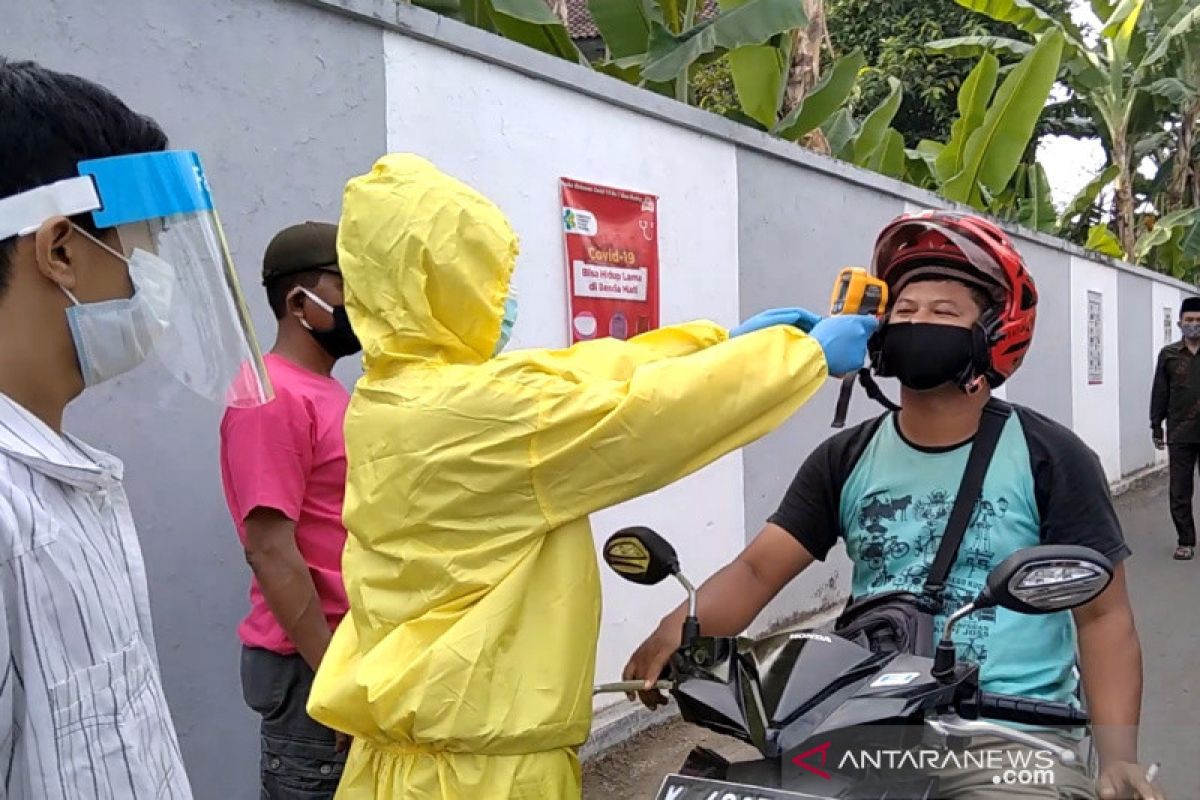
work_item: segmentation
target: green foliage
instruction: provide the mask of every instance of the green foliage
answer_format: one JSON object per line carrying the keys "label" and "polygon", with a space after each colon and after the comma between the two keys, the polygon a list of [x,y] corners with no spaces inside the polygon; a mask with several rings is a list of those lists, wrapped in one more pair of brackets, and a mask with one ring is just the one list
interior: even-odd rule
{"label": "green foliage", "polygon": [[795,141],[821,126],[844,105],[854,89],[858,74],[866,62],[862,52],[856,51],[836,61],[800,105],[795,108],[773,129],[773,133],[783,138]]}
{"label": "green foliage", "polygon": [[[1089,110],[1111,164],[1072,202],[1056,226],[1060,232],[1083,233],[1082,221],[1088,221],[1087,246],[1111,253],[1114,237],[1123,257],[1179,276],[1194,274],[1200,263],[1200,196],[1187,197],[1185,168],[1200,168],[1192,153],[1192,130],[1200,115],[1197,86],[1200,75],[1200,0],[1095,0],[1092,6],[1103,24],[1090,41],[1069,20],[1059,19],[1031,0],[955,0],[958,4],[998,22],[1016,24],[1026,36],[1042,42],[1051,35],[1065,39],[1066,79],[1074,95],[1074,103]],[[1096,204],[1102,188],[1116,181],[1114,212],[1115,233],[1097,222]],[[1159,170],[1149,182],[1138,171],[1148,158]],[[1147,205],[1164,215],[1160,220],[1145,212]]]}
{"label": "green foliage", "polygon": [[1115,234],[1106,225],[1097,224],[1090,227],[1085,244],[1087,248],[1104,255],[1116,258],[1120,258],[1124,255],[1121,245]]}
{"label": "green foliage", "polygon": [[950,199],[982,207],[983,192],[996,196],[1005,189],[1021,161],[1059,69],[1063,43],[1060,35],[1053,33],[1044,37],[1005,79],[996,93],[982,121],[962,145],[962,170],[942,186],[943,195]]}
{"label": "green foliage", "polygon": [[[897,78],[905,88],[905,97],[892,126],[901,133],[909,147],[914,147],[922,139],[944,139],[957,113],[955,97],[975,62],[927,51],[926,45],[932,41],[969,36],[993,36],[1027,40],[1015,27],[994,22],[960,7],[951,0],[826,0],[827,23],[835,52],[840,54],[862,49],[872,70],[862,80],[863,105],[868,108],[877,105],[889,92],[887,76]],[[1063,13],[1068,4],[1067,0],[1051,0],[1042,6],[1052,13]]]}
{"label": "green foliage", "polygon": [[722,57],[707,64],[696,67],[690,77],[693,104],[700,108],[722,116],[727,116],[740,110],[740,104],[728,57]]}
{"label": "green foliage", "polygon": [[[645,61],[642,67],[643,79],[653,82],[673,81],[685,76],[692,64],[711,54],[731,53],[744,46],[761,45],[779,34],[806,24],[807,20],[802,5],[793,0],[749,0],[744,4],[733,8],[676,35],[662,23],[652,19]],[[630,4],[641,5],[640,0],[629,0]]]}
{"label": "green foliage", "polygon": [[[1194,278],[1200,270],[1200,179],[1183,169],[1200,170],[1200,137],[1178,121],[1200,118],[1200,0],[1090,0],[1105,24],[1085,36],[1066,13],[1071,0],[824,0],[832,48],[825,54],[819,83],[784,116],[795,31],[808,24],[801,0],[718,0],[720,13],[703,21],[695,18],[701,0],[587,0],[605,45],[589,64],[546,0],[415,0],[418,4],[632,84],[690,103],[791,141],[825,143],[833,156],[1037,230],[1075,236],[1097,251],[1133,259],[1180,277]],[[1060,212],[1053,206],[1047,173],[1035,158],[1038,137],[1048,132],[1099,138],[1114,162]],[[1106,224],[1105,190],[1116,182],[1116,233]],[[1046,105],[1054,81],[1063,79],[1073,91],[1067,99]],[[1135,164],[1155,167],[1153,175],[1136,173]]]}

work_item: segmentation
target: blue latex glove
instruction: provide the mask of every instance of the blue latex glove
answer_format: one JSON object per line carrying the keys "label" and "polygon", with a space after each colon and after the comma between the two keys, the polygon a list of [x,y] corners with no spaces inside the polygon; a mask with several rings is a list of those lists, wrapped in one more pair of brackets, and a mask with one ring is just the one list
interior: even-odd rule
{"label": "blue latex glove", "polygon": [[821,319],[820,315],[799,307],[771,309],[758,313],[731,330],[728,335],[733,338],[741,335],[777,325],[789,325],[797,327],[806,333],[810,332]]}
{"label": "blue latex glove", "polygon": [[869,315],[838,315],[823,319],[812,328],[810,336],[818,341],[824,351],[829,374],[833,376],[842,376],[853,372],[861,368],[866,360],[868,340],[878,327],[880,322],[874,317]]}

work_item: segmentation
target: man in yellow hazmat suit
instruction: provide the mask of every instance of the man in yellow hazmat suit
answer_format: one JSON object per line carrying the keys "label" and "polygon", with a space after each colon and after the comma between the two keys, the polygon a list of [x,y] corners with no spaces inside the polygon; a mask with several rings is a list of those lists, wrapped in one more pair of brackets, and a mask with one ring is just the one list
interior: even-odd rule
{"label": "man in yellow hazmat suit", "polygon": [[314,719],[354,737],[338,800],[554,800],[580,797],[579,747],[589,734],[601,588],[588,514],[670,484],[770,431],[806,401],[832,370],[846,373],[862,365],[873,319],[824,319],[807,335],[794,324],[769,324],[781,317],[803,325],[802,312],[757,318],[738,339],[708,321],[668,327],[625,341],[595,340],[564,350],[528,350],[497,356],[514,319],[510,284],[518,250],[517,238],[499,210],[488,200],[416,156],[390,155],[346,187],[338,251],[349,316],[364,348],[365,373],[357,387],[346,418],[348,477],[344,516],[349,535],[342,566],[352,608],[325,654],[307,707]]}

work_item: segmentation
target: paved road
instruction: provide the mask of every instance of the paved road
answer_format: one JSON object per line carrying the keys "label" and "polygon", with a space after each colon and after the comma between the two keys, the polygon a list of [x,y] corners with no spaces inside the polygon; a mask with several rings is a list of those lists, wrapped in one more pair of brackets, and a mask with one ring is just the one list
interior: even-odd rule
{"label": "paved road", "polygon": [[1162,760],[1162,782],[1172,800],[1200,800],[1200,561],[1178,562],[1170,560],[1176,538],[1170,521],[1165,485],[1160,484],[1119,498],[1118,507],[1126,535],[1135,556],[1128,563],[1130,589],[1144,654],[1145,689],[1142,719],[1141,754],[1144,761]]}
{"label": "paved road", "polygon": [[[1143,760],[1162,762],[1161,782],[1172,800],[1200,800],[1200,562],[1174,562],[1170,558],[1175,542],[1163,483],[1119,497],[1118,508],[1134,556],[1128,563],[1130,587],[1145,659],[1145,692],[1141,746]],[[687,752],[699,743],[733,758],[753,757],[754,752],[731,740],[677,721],[639,736],[616,751],[585,766],[585,798],[651,798],[665,774],[678,768]]]}

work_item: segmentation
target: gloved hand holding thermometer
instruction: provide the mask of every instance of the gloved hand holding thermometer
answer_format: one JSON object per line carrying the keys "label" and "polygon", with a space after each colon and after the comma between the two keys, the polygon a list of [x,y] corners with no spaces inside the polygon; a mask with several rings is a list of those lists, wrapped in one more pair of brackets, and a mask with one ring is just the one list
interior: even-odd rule
{"label": "gloved hand holding thermometer", "polygon": [[824,351],[829,374],[836,377],[847,376],[851,379],[863,365],[867,355],[867,342],[879,325],[879,320],[872,316],[844,316],[840,315],[822,319],[809,333],[821,346]]}
{"label": "gloved hand holding thermometer", "polygon": [[729,331],[730,339],[749,333],[777,325],[789,325],[797,327],[808,334],[821,321],[822,317],[806,309],[797,307],[768,309],[753,316]]}
{"label": "gloved hand holding thermometer", "polygon": [[841,273],[835,286],[831,307],[832,316],[825,318],[805,309],[796,307],[770,309],[755,315],[730,331],[731,338],[777,325],[792,325],[801,329],[818,341],[824,351],[829,374],[834,376],[853,375],[862,367],[867,355],[867,341],[879,326],[878,317],[887,305],[887,286],[861,269],[847,268]]}

